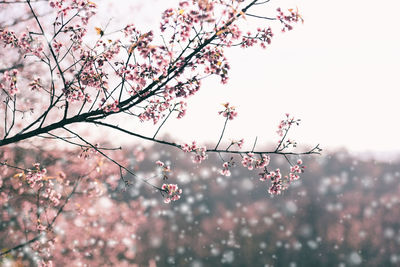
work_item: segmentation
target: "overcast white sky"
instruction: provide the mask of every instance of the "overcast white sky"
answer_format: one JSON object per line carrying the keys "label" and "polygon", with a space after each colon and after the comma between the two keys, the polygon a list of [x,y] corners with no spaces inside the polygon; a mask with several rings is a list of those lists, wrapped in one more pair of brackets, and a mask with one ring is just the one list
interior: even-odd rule
{"label": "overcast white sky", "polygon": [[[322,0],[271,0],[271,6],[285,8],[298,7],[306,22],[299,25],[291,32],[283,34],[277,33],[271,46],[266,50],[257,49],[243,50],[239,48],[233,49],[228,52],[232,68],[228,85],[220,85],[215,79],[205,83],[201,92],[189,101],[190,105],[186,117],[181,120],[169,122],[162,132],[171,134],[184,141],[199,140],[217,140],[224,121],[216,112],[221,109],[221,103],[229,101],[237,107],[239,114],[238,118],[229,123],[226,138],[245,137],[249,144],[258,136],[260,142],[276,141],[275,129],[280,119],[288,112],[302,119],[302,124],[291,136],[300,143],[311,144],[320,143],[322,147],[332,149],[339,147],[345,147],[355,152],[368,151],[400,151],[400,121],[399,117],[400,85],[400,42],[398,13],[400,9],[400,0],[338,0],[334,1]],[[133,22],[147,27],[158,26],[159,11],[179,1],[163,0],[143,1],[137,0],[118,1],[119,10],[114,8],[102,13],[103,18],[115,16],[126,22]],[[255,8],[252,13],[264,15]],[[106,2],[111,0],[101,0],[99,6]],[[140,10],[131,6],[141,6]]]}

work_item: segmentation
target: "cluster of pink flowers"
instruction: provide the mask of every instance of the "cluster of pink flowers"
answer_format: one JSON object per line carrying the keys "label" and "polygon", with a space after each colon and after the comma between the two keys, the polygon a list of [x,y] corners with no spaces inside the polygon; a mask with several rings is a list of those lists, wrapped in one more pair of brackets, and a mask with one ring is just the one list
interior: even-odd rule
{"label": "cluster of pink flowers", "polygon": [[35,77],[33,81],[29,83],[29,87],[30,86],[32,91],[37,91],[43,88],[43,86],[42,86],[40,77],[37,77],[36,79]]}
{"label": "cluster of pink flowers", "polygon": [[18,94],[17,81],[17,77],[18,71],[15,69],[14,69],[10,71],[5,71],[2,78],[2,82],[0,82],[0,89],[6,91],[10,96],[14,96],[17,92]]}
{"label": "cluster of pink flowers", "polygon": [[242,148],[244,143],[244,139],[243,138],[238,141],[233,143],[235,144],[240,148]]}
{"label": "cluster of pink flowers", "polygon": [[225,110],[221,111],[218,112],[218,114],[222,115],[230,120],[232,120],[239,114],[235,111],[235,107],[233,106],[229,106],[229,103],[226,103],[222,105],[225,107]]}
{"label": "cluster of pink flowers", "polygon": [[85,14],[81,16],[79,16],[81,20],[84,25],[88,25],[87,24],[89,20],[95,13],[93,9],[96,8],[96,4],[89,0],[52,0],[48,2],[50,6],[51,7],[57,10],[58,10],[58,18],[62,17],[66,17],[70,11],[75,9],[79,9],[85,12]]}
{"label": "cluster of pink flowers", "polygon": [[268,190],[269,193],[274,195],[281,194],[281,192],[287,188],[283,182],[282,177],[282,175],[279,168],[274,171],[269,172],[267,171],[260,173],[261,177],[260,178],[261,181],[271,180],[271,185]]}
{"label": "cluster of pink flowers", "polygon": [[164,91],[166,95],[164,96],[166,97],[169,95],[173,97],[179,97],[188,98],[189,96],[193,96],[200,88],[201,84],[200,80],[196,79],[196,77],[192,77],[191,79],[185,82],[179,81],[176,85],[172,87],[167,85]]}
{"label": "cluster of pink flowers", "polygon": [[163,162],[158,160],[157,162],[156,160],[156,165],[160,166],[162,169],[162,174],[163,180],[167,180],[168,178],[168,173],[172,172],[171,171],[170,166],[167,165]]}
{"label": "cluster of pink flowers", "polygon": [[160,99],[153,99],[148,102],[150,102],[147,106],[145,110],[145,111],[140,114],[139,113],[139,118],[142,122],[143,121],[153,120],[153,123],[156,124],[161,119],[163,115],[162,113],[170,107],[170,103],[167,101],[163,101]]}
{"label": "cluster of pink flowers", "polygon": [[224,162],[223,165],[223,169],[220,171],[221,175],[226,176],[230,176],[231,174],[230,169],[229,171],[230,163],[228,162]]}
{"label": "cluster of pink flowers", "polygon": [[242,33],[239,27],[235,24],[231,24],[230,26],[225,28],[225,29],[217,31],[217,33],[219,40],[223,42],[227,47],[231,47],[233,44],[234,40],[238,40],[242,35]]}
{"label": "cluster of pink flowers", "polygon": [[277,179],[281,179],[282,177],[281,173],[279,168],[274,171],[269,172],[267,171],[260,173],[260,181],[272,180]]}
{"label": "cluster of pink flowers", "polygon": [[265,154],[262,154],[260,158],[256,158],[254,153],[249,153],[245,156],[243,156],[242,161],[242,165],[250,170],[256,169],[260,169],[265,167],[269,165],[270,161],[270,156]]}
{"label": "cluster of pink flowers", "polygon": [[[154,35],[152,31],[143,34],[132,25],[130,24],[125,27],[123,31],[130,44],[128,51],[129,55],[130,54],[137,52],[143,59],[142,63],[138,62],[134,65],[128,65],[130,69],[134,69],[135,74],[129,78],[135,78],[146,77],[151,79],[159,75],[167,75],[167,68],[170,63],[170,60],[174,52],[169,51],[164,45],[152,45]],[[154,64],[148,64],[148,59],[151,59]]]}
{"label": "cluster of pink flowers", "polygon": [[167,28],[174,28],[176,33],[174,37],[178,41],[185,42],[190,36],[191,31],[195,23],[200,23],[206,21],[211,24],[215,19],[213,15],[214,3],[210,1],[183,1],[179,3],[179,9],[173,10],[175,9],[170,8],[164,11],[160,28],[163,33]]}
{"label": "cluster of pink flowers", "polygon": [[196,153],[193,158],[193,162],[196,163],[200,163],[206,159],[207,158],[206,151],[206,147],[204,146],[205,147],[200,147],[195,150],[195,154]]}
{"label": "cluster of pink flowers", "polygon": [[26,175],[26,181],[31,188],[35,187],[37,184],[39,187],[43,187],[43,183],[42,182],[44,177],[47,172],[47,171],[45,168],[41,169],[39,163],[35,163],[34,166],[35,169],[34,170],[30,170]]}
{"label": "cluster of pink flowers", "polygon": [[54,50],[55,53],[59,53],[63,45],[62,43],[56,40],[53,40],[52,46]]}
{"label": "cluster of pink flowers", "polygon": [[277,18],[283,25],[282,32],[284,32],[287,30],[289,31],[293,29],[292,23],[296,23],[299,21],[303,21],[302,17],[299,15],[298,10],[294,11],[293,9],[289,9],[289,14],[287,15],[279,8],[277,9],[278,13]]}
{"label": "cluster of pink flowers", "polygon": [[87,93],[86,95],[81,88],[73,86],[71,86],[66,89],[64,87],[63,91],[68,102],[83,101],[85,100],[90,103],[91,101],[90,97]]}
{"label": "cluster of pink flowers", "polygon": [[43,197],[51,202],[53,206],[58,206],[60,202],[61,196],[61,194],[54,189],[54,183],[50,180],[49,180],[45,190],[42,194]]}
{"label": "cluster of pink flowers", "polygon": [[100,107],[102,107],[103,111],[107,113],[112,112],[118,112],[120,110],[119,107],[119,101],[117,100],[109,104],[105,104],[106,100],[104,99],[103,98],[100,104]]}
{"label": "cluster of pink flowers", "polygon": [[129,93],[132,95],[136,95],[138,93],[146,86],[147,82],[145,78],[145,72],[148,75],[154,72],[147,68],[148,66],[144,64],[140,64],[134,65],[135,64],[130,64],[126,67],[122,65],[122,63],[123,62],[116,62],[115,64],[116,66],[121,65],[123,66],[120,67],[116,72],[116,74],[122,78],[123,78],[128,81],[132,81],[135,83],[134,84],[130,89]]}
{"label": "cluster of pink flowers", "polygon": [[284,137],[284,133],[286,133],[293,124],[299,125],[300,121],[300,119],[296,119],[293,117],[290,118],[290,114],[288,113],[286,113],[286,119],[282,120],[281,121],[278,126],[277,134],[282,137],[283,135]]}
{"label": "cluster of pink flowers", "polygon": [[306,166],[304,166],[302,160],[300,159],[296,162],[298,163],[290,168],[289,179],[291,181],[298,180],[300,178],[299,175],[301,173],[303,173]]}
{"label": "cluster of pink flowers", "polygon": [[107,88],[108,82],[107,84],[106,74],[102,70],[101,65],[105,61],[104,57],[97,57],[93,51],[86,51],[81,54],[81,59],[84,63],[82,69],[77,77],[79,80],[79,86],[86,87],[90,87],[98,89],[103,89]]}
{"label": "cluster of pink flowers", "polygon": [[190,152],[196,149],[197,147],[196,141],[193,141],[191,145],[187,144],[183,144],[181,147],[181,149],[185,152]]}
{"label": "cluster of pink flowers", "polygon": [[274,36],[270,27],[262,29],[263,28],[257,28],[257,32],[254,34],[248,31],[246,36],[242,36],[241,47],[244,48],[252,47],[260,41],[260,46],[265,49],[266,45],[270,45],[272,41],[272,37]]}
{"label": "cluster of pink flowers", "polygon": [[178,112],[177,118],[179,119],[184,117],[186,113],[187,103],[183,101],[181,101],[175,106],[175,110],[179,111]]}
{"label": "cluster of pink flowers", "polygon": [[231,145],[237,145],[240,149],[243,148],[244,140],[243,138],[237,141],[233,140],[232,139]]}
{"label": "cluster of pink flowers", "polygon": [[262,181],[271,180],[271,185],[268,191],[271,194],[279,194],[283,191],[287,189],[291,182],[292,182],[299,179],[300,178],[299,174],[304,172],[305,167],[301,159],[297,160],[297,164],[291,167],[290,170],[289,176],[284,176],[286,177],[282,178],[282,175],[279,169],[270,172],[265,169],[264,172],[260,173],[260,180]]}
{"label": "cluster of pink flowers", "polygon": [[167,193],[167,195],[164,199],[164,203],[170,203],[171,201],[175,201],[180,199],[182,193],[182,189],[179,189],[177,184],[163,184],[161,188],[163,191]]}
{"label": "cluster of pink flowers", "polygon": [[264,29],[258,28],[257,30],[259,35],[258,37],[261,41],[260,46],[265,49],[266,48],[266,44],[271,44],[271,40],[273,36],[273,35],[272,31],[270,27]]}
{"label": "cluster of pink flowers", "polygon": [[289,148],[290,146],[295,147],[297,146],[297,142],[295,140],[291,139],[288,139],[282,142],[282,140],[278,140],[278,144],[280,144],[281,149],[279,150],[282,150],[286,148]]}
{"label": "cluster of pink flowers", "polygon": [[[175,86],[167,86],[163,89],[162,93],[162,97],[156,97],[149,100],[143,112],[139,114],[139,120],[145,121],[152,120],[155,125],[160,119],[164,117],[164,112],[174,106],[174,110],[178,112],[177,118],[182,118],[186,114],[186,110],[187,104],[185,101],[176,101],[176,99],[181,97],[186,98],[190,96],[195,94],[200,88],[200,81],[193,77],[185,82],[178,81]],[[133,95],[140,91],[145,84],[146,86],[146,81],[142,80],[144,85],[136,88],[132,94]],[[142,74],[138,73],[134,75],[142,76]],[[176,104],[173,102],[177,102]]]}
{"label": "cluster of pink flowers", "polygon": [[19,39],[16,35],[14,31],[10,31],[5,29],[0,29],[0,41],[1,39],[4,43],[4,46],[10,45],[13,47],[18,47],[20,43]]}
{"label": "cluster of pink flowers", "polygon": [[247,32],[247,36],[242,36],[241,46],[242,48],[246,48],[254,46],[256,43],[257,45],[257,38],[252,36],[251,32]]}
{"label": "cluster of pink flowers", "polygon": [[121,47],[119,43],[119,40],[112,42],[112,40],[108,40],[107,42],[100,39],[100,40],[97,41],[96,46],[102,48],[101,52],[97,55],[97,63],[100,68],[104,65],[104,62],[109,61],[113,59],[119,54]]}
{"label": "cluster of pink flowers", "polygon": [[268,190],[269,193],[273,195],[280,195],[283,190],[287,189],[287,185],[283,184],[283,182],[281,178],[281,175],[278,168],[276,171],[276,174],[274,171],[274,176],[271,176],[271,183],[272,183]]}
{"label": "cluster of pink flowers", "polygon": [[187,144],[182,145],[181,148],[184,152],[191,152],[195,153],[195,154],[192,159],[194,163],[200,163],[207,158],[206,150],[207,152],[207,150],[205,146],[201,147],[198,146],[194,140],[191,145]]}
{"label": "cluster of pink flowers", "polygon": [[200,57],[196,62],[196,64],[205,64],[204,73],[207,74],[215,74],[220,76],[222,84],[226,84],[228,81],[228,72],[230,68],[230,66],[226,58],[223,53],[223,50],[218,48],[214,48],[212,49],[210,48],[204,52],[200,60]]}
{"label": "cluster of pink flowers", "polygon": [[[49,259],[54,251],[55,247],[55,243],[53,239],[45,238],[45,237],[40,240],[36,241],[32,244],[32,248],[39,257],[37,257],[37,261],[36,263],[38,267],[52,267],[54,266],[53,261]],[[40,219],[37,226],[37,230],[41,231],[45,231],[46,227],[41,224]]]}
{"label": "cluster of pink flowers", "polygon": [[49,2],[50,7],[60,9],[62,9],[64,0],[57,0],[55,1],[53,0]]}
{"label": "cluster of pink flowers", "polygon": [[5,29],[0,29],[0,40],[4,41],[5,46],[9,45],[12,47],[19,49],[19,50],[22,54],[26,54],[30,53],[41,59],[41,55],[44,50],[43,47],[43,42],[39,41],[39,37],[35,37],[31,35],[29,35],[25,32],[20,35],[20,37],[17,36],[14,31],[10,31]]}

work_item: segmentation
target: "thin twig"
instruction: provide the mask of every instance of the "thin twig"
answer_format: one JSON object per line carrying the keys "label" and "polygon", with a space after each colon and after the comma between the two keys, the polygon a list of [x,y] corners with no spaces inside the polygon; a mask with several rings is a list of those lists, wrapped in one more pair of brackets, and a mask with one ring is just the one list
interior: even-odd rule
{"label": "thin twig", "polygon": [[217,143],[214,149],[217,149],[221,141],[225,131],[226,127],[229,117],[228,115],[227,118],[226,118],[222,132],[218,142]]}

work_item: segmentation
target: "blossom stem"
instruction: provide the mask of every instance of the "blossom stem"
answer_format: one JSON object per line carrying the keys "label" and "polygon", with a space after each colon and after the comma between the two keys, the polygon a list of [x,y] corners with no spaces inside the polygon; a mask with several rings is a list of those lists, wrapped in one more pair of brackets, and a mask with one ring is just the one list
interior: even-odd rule
{"label": "blossom stem", "polygon": [[229,117],[228,115],[225,121],[223,129],[220,137],[219,140],[214,149],[216,150],[218,147],[221,141],[225,131],[226,127]]}

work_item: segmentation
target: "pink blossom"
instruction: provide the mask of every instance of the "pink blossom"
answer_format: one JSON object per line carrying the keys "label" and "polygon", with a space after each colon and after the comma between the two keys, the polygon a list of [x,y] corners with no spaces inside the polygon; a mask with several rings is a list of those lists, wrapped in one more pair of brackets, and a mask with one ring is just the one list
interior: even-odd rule
{"label": "pink blossom", "polygon": [[178,185],[174,184],[163,184],[161,188],[167,195],[168,196],[164,197],[164,201],[165,203],[169,203],[172,201],[176,201],[180,199],[182,193],[182,189],[179,189]]}
{"label": "pink blossom", "polygon": [[227,119],[232,120],[237,116],[237,112],[235,111],[235,107],[233,106],[229,106],[229,103],[226,103],[222,105],[226,108],[224,109],[226,110],[220,111],[217,113],[224,115],[222,116],[229,118]]}
{"label": "pink blossom", "polygon": [[229,164],[230,166],[229,162],[224,162],[223,165],[223,169],[219,172],[223,175],[226,176],[230,176],[231,174],[230,170],[229,169]]}

